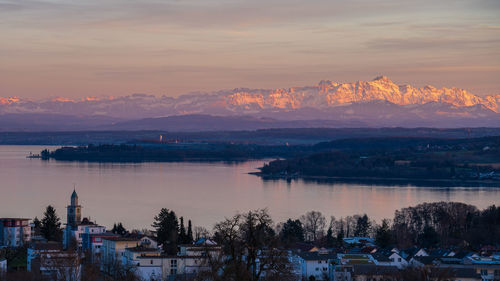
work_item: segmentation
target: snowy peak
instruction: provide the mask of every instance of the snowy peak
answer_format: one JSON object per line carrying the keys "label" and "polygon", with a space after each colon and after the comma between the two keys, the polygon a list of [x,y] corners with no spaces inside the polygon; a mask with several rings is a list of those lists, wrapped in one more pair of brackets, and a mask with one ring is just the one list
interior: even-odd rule
{"label": "snowy peak", "polygon": [[[452,115],[461,115],[456,111],[469,112],[462,116],[467,116],[472,107],[476,107],[500,117],[500,95],[481,97],[459,88],[438,88],[431,86],[417,88],[410,85],[398,85],[387,77],[382,75],[368,81],[360,81],[345,83],[323,80],[316,85],[276,89],[245,89],[241,88],[207,93],[199,93],[183,95],[176,98],[141,94],[136,94],[120,97],[88,97],[77,100],[60,97],[37,101],[22,99],[15,97],[0,97],[0,114],[17,113],[46,113],[85,116],[98,115],[129,119],[145,118],[189,114],[234,115],[273,116],[277,114],[294,118],[300,115],[300,119],[308,119],[322,117],[317,115],[327,112],[341,112],[340,107],[359,105],[367,110],[370,103],[374,104],[387,103],[394,105],[391,109],[423,106],[427,104],[441,104],[455,108]],[[343,116],[324,116],[325,119],[344,118],[355,116],[349,111],[342,112]],[[446,110],[443,115],[452,114]],[[392,112],[384,112],[388,117]]]}

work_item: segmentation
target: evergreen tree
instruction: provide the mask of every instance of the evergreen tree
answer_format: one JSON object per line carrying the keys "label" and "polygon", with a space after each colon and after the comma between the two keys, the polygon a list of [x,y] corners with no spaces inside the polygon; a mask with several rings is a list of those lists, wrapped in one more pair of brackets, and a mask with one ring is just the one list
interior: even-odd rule
{"label": "evergreen tree", "polygon": [[163,251],[169,254],[176,254],[177,250],[177,245],[179,230],[179,225],[177,217],[174,211],[171,211],[165,208],[162,208],[159,214],[154,217],[154,221],[152,226],[155,230],[156,238],[159,244],[163,246]]}
{"label": "evergreen tree", "polygon": [[337,244],[340,246],[342,246],[344,242],[343,240],[344,238],[344,232],[343,225],[340,229],[340,230],[337,234],[336,241],[337,239]]}
{"label": "evergreen tree", "polygon": [[326,246],[329,247],[333,247],[335,244],[336,240],[333,236],[333,231],[331,227],[329,227],[327,231],[326,238]]}
{"label": "evergreen tree", "polygon": [[393,243],[393,234],[391,228],[390,230],[389,222],[386,218],[382,220],[382,224],[381,226],[377,228],[375,236],[375,241],[378,246],[382,248],[386,248],[392,245]]}
{"label": "evergreen tree", "polygon": [[193,237],[192,224],[191,220],[188,220],[188,224],[187,237],[187,243],[189,244],[193,243]]}
{"label": "evergreen tree", "polygon": [[180,229],[178,239],[178,243],[181,244],[186,244],[187,236],[184,224],[184,220],[183,217],[180,217]]}
{"label": "evergreen tree", "polygon": [[41,235],[41,222],[36,216],[33,221],[34,227],[34,234],[37,235]]}
{"label": "evergreen tree", "polygon": [[126,234],[127,234],[127,230],[126,230],[121,222],[120,221],[117,225],[115,222],[111,231],[112,233],[117,234],[122,236]]}
{"label": "evergreen tree", "polygon": [[360,237],[364,237],[368,236],[368,232],[370,228],[371,224],[367,215],[365,213],[364,215],[358,218],[355,229],[354,234],[356,236]]}
{"label": "evergreen tree", "polygon": [[283,225],[279,234],[280,239],[284,244],[284,245],[288,247],[297,242],[303,242],[304,240],[304,230],[302,224],[300,220],[294,220],[288,219]]}
{"label": "evergreen tree", "polygon": [[50,241],[58,241],[58,242],[62,240],[62,233],[60,219],[57,215],[55,208],[50,205],[46,208],[43,220],[42,218],[40,230],[43,237]]}

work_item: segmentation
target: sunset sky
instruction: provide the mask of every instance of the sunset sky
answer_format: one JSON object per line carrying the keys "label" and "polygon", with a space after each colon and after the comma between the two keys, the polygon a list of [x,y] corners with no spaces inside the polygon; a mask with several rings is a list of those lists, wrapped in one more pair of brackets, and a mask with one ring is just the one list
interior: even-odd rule
{"label": "sunset sky", "polygon": [[417,1],[387,0],[383,1],[363,0],[88,0],[0,0],[0,97],[17,96],[31,98],[43,98],[51,96],[78,98],[85,96],[124,95],[139,93],[174,96],[193,91],[207,91],[239,87],[260,88],[272,88],[313,85],[324,79],[345,82],[371,79],[380,74],[386,75],[399,84],[409,83],[415,86],[430,84],[440,87],[460,87],[480,95],[500,93],[500,0],[423,0]]}

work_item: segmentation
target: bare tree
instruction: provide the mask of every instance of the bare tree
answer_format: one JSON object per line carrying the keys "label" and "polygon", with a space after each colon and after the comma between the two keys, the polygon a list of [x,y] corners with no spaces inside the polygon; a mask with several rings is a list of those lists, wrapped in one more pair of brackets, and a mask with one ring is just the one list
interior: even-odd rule
{"label": "bare tree", "polygon": [[306,235],[306,240],[313,241],[317,240],[323,236],[326,223],[326,219],[321,212],[317,211],[311,211],[300,217],[301,221],[304,226],[304,228]]}
{"label": "bare tree", "polygon": [[[276,248],[279,242],[273,228],[273,223],[266,209],[251,211],[244,214],[237,214],[231,218],[227,218],[214,226],[215,238],[222,245],[224,250],[223,269],[220,273],[220,279],[213,280],[250,280],[290,280],[288,276],[291,272],[288,260],[287,253]],[[219,262],[214,263],[217,267],[211,269],[212,275],[221,266]]]}
{"label": "bare tree", "polygon": [[206,228],[199,226],[195,226],[193,230],[194,234],[194,239],[195,241],[201,239],[201,238],[205,238],[210,237],[210,233]]}
{"label": "bare tree", "polygon": [[76,252],[59,252],[57,253],[42,253],[39,255],[40,263],[40,269],[44,271],[47,276],[50,276],[50,280],[81,281],[82,266],[82,262],[81,255]]}

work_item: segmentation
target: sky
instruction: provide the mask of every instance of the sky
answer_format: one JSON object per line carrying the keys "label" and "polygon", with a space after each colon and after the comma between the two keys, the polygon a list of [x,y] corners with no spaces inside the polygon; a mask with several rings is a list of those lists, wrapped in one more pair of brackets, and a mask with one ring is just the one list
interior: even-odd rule
{"label": "sky", "polygon": [[119,96],[137,93],[173,96],[195,91],[210,91],[243,87],[254,88],[286,88],[296,86],[316,85],[320,80],[347,82],[370,80],[379,75],[386,75],[399,84],[411,84],[419,87],[429,84],[439,87],[461,87],[479,95],[500,94],[500,0],[423,0],[417,1],[393,0],[116,0],[0,0],[0,97],[18,96],[27,98],[105,96]]}

